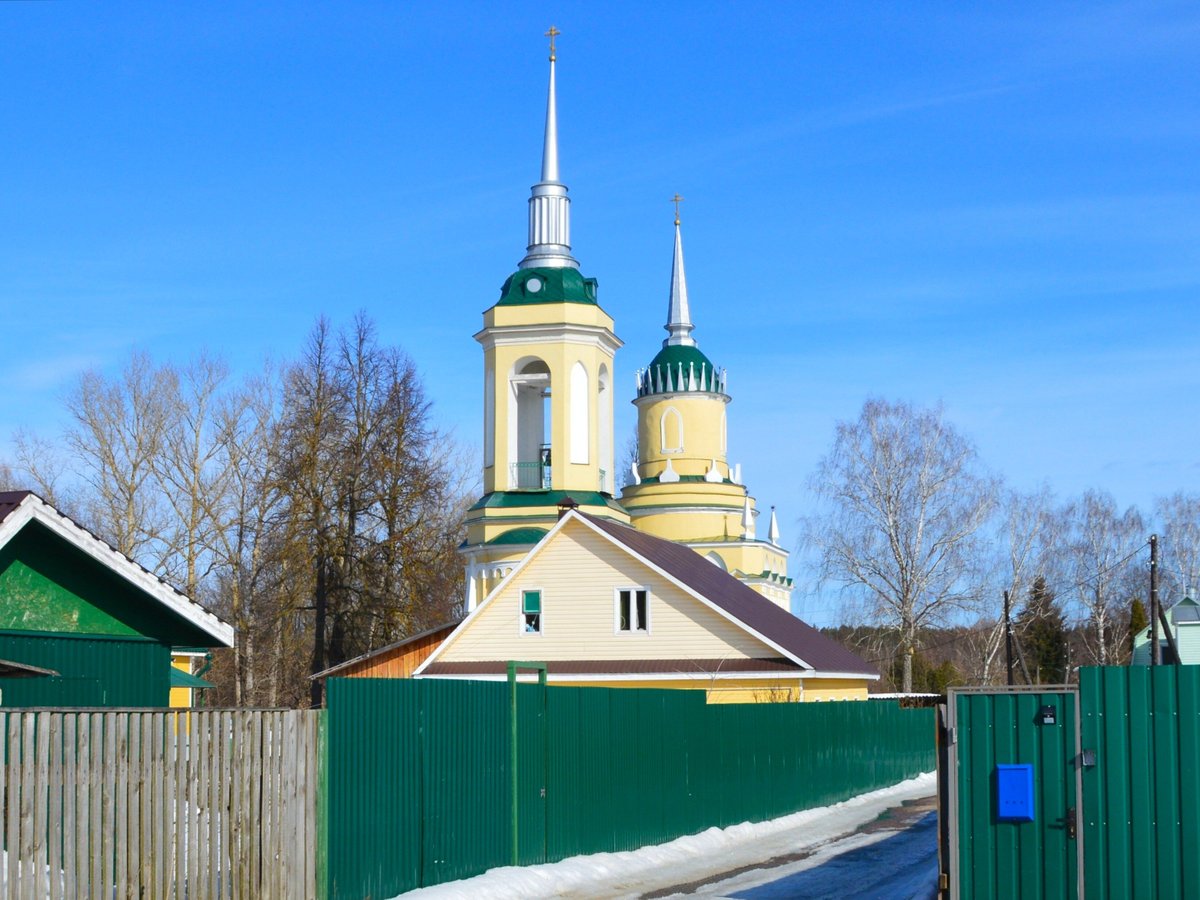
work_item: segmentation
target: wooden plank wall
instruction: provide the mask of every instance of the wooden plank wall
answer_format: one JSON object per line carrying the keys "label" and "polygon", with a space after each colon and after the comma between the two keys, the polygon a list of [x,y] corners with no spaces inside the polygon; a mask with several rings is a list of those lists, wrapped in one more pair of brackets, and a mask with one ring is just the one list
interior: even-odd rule
{"label": "wooden plank wall", "polygon": [[32,897],[75,898],[311,898],[317,896],[316,857],[319,711],[228,710],[224,711],[29,711],[0,713],[0,846],[6,851],[0,869],[0,899]]}

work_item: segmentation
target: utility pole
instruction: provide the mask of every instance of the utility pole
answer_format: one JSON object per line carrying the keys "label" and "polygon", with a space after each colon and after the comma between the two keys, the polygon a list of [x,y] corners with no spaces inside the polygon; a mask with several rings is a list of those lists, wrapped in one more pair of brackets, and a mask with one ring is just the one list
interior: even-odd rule
{"label": "utility pole", "polygon": [[1161,662],[1161,650],[1158,639],[1159,602],[1158,597],[1158,542],[1157,535],[1153,534],[1149,538],[1150,548],[1150,617],[1151,622],[1150,631],[1150,666],[1158,666]]}
{"label": "utility pole", "polygon": [[1013,640],[1010,611],[1010,599],[1008,590],[1003,591],[1004,605],[1004,624],[1005,628],[1007,685],[1013,686],[1014,682],[1013,661]]}

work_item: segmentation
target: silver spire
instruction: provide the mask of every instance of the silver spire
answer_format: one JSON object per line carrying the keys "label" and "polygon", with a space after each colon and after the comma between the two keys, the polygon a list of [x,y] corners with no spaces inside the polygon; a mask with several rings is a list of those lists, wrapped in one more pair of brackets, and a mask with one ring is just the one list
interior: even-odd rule
{"label": "silver spire", "polygon": [[559,179],[555,76],[556,55],[554,39],[560,32],[552,25],[546,34],[550,39],[550,69],[541,176],[540,182],[532,187],[529,203],[529,225],[527,254],[519,264],[519,268],[548,267],[567,267],[578,268],[578,263],[570,254],[569,201],[567,188]]}
{"label": "silver spire", "polygon": [[672,199],[676,206],[674,251],[667,323],[664,327],[669,332],[669,337],[663,341],[663,346],[677,345],[694,346],[696,342],[691,336],[693,328],[690,318],[681,236],[679,212],[679,203],[684,199],[677,194]]}

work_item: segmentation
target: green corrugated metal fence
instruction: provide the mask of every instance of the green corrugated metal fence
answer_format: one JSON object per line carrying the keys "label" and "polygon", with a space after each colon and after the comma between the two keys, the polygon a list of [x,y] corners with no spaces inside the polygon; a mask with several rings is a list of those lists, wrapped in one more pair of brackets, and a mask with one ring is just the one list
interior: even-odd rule
{"label": "green corrugated metal fence", "polygon": [[[706,705],[702,692],[553,687],[518,684],[518,863],[525,865],[585,853],[630,849],[718,826],[761,820],[846,799],[934,768],[933,710],[903,710],[891,702],[803,704]],[[327,690],[326,844],[329,897],[386,897],[417,887],[465,877],[513,862],[510,695],[508,684],[415,680],[329,679]]]}
{"label": "green corrugated metal fence", "polygon": [[[950,722],[956,739],[951,758],[956,788],[953,804],[960,824],[953,872],[957,887],[956,896],[968,900],[999,898],[1042,898],[1062,900],[1077,896],[1079,843],[1067,826],[1077,807],[1075,777],[1077,702],[1074,691],[1046,688],[997,689],[952,689],[950,700],[954,714]],[[998,818],[996,799],[996,766],[1015,764],[1032,764],[1034,775],[1034,819],[1030,821],[1003,821]],[[1054,710],[1053,723],[1043,722],[1040,711],[1047,708]]]}
{"label": "green corrugated metal fence", "polygon": [[1123,667],[1081,669],[1082,748],[1094,751],[1096,764],[1082,769],[1084,860],[1086,897],[1101,900],[1140,897],[1200,898],[1200,667],[1196,666]]}
{"label": "green corrugated metal fence", "polygon": [[[950,779],[958,791],[948,832],[952,841],[952,898],[1085,896],[1097,900],[1136,898],[1200,898],[1200,676],[1200,666],[1082,667],[1078,692],[1078,730],[1066,717],[1075,709],[1073,688],[952,690],[950,702],[954,712]],[[995,764],[1012,762],[1034,764],[1036,822],[1002,822],[997,818]],[[1057,726],[1048,728],[1035,722],[1038,707],[1052,703],[1063,711]],[[1075,805],[1078,784],[1078,814],[1070,823],[1062,816]],[[1082,880],[1077,882],[1074,852],[1081,856]],[[1078,839],[1071,842],[1069,824],[1079,823]]]}

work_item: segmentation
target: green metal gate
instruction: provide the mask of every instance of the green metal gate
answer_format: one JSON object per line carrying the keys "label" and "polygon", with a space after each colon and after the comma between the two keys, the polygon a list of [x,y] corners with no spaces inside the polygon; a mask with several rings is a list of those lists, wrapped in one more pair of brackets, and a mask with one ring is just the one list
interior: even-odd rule
{"label": "green metal gate", "polygon": [[[1079,795],[1079,728],[1078,693],[1073,687],[950,689],[948,700],[950,850],[949,855],[950,897],[965,900],[1000,898],[1073,898],[1082,896]],[[1028,794],[1022,796],[1023,785],[1028,785]]]}

